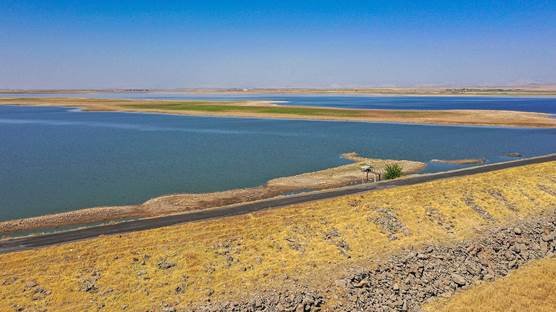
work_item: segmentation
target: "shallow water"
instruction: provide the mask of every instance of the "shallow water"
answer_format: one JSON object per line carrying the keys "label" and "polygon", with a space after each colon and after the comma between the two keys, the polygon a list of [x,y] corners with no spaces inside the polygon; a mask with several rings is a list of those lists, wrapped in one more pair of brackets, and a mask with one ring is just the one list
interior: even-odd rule
{"label": "shallow water", "polygon": [[[135,113],[85,112],[65,108],[0,106],[0,220],[24,217],[104,205],[134,204],[162,194],[185,192],[207,192],[260,185],[269,179],[332,167],[349,162],[340,158],[341,153],[354,151],[368,157],[428,161],[432,159],[486,158],[490,162],[511,159],[503,155],[509,152],[519,152],[527,156],[556,152],[556,129],[512,129],[485,127],[458,127],[288,120],[272,120],[225,118],[209,118]],[[432,171],[458,167],[454,165],[431,164],[427,170]]]}

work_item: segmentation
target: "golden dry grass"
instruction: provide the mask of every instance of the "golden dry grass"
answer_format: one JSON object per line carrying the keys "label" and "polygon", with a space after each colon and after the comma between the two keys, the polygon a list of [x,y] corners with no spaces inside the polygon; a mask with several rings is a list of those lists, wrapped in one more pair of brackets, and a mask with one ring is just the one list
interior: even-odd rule
{"label": "golden dry grass", "polygon": [[499,312],[524,311],[552,312],[556,310],[556,258],[551,258],[538,260],[523,267],[513,272],[504,278],[493,282],[482,284],[460,293],[446,300],[440,300],[424,307],[428,311],[464,312],[483,311]]}
{"label": "golden dry grass", "polygon": [[[350,268],[367,264],[406,247],[438,242],[447,243],[471,237],[482,231],[490,223],[469,206],[469,198],[495,219],[494,223],[500,224],[556,208],[556,161],[482,174],[384,190],[291,206],[234,217],[192,223],[121,235],[103,237],[40,249],[0,255],[0,311],[9,310],[11,305],[46,307],[52,310],[96,310],[99,304],[110,310],[119,310],[124,303],[132,310],[159,309],[162,302],[176,303],[180,306],[218,300],[236,299],[266,288],[286,286],[296,280],[309,286],[330,289],[326,299],[330,304],[335,301],[333,290],[330,286]],[[393,211],[408,230],[408,234],[398,233],[398,240],[390,241],[387,234],[372,221],[385,207]],[[43,300],[33,301],[32,291],[25,291],[25,284],[34,279],[43,288],[52,292]],[[80,283],[95,272],[99,274],[96,293],[80,291]],[[452,230],[448,230],[425,214],[429,209],[436,209],[444,224],[452,224]],[[176,265],[163,271],[156,264],[164,259]],[[326,240],[326,234],[335,229],[340,236]],[[348,245],[347,255],[342,252],[340,241]],[[184,292],[176,293],[176,287],[181,287]],[[517,211],[510,209],[511,205],[518,207]]]}

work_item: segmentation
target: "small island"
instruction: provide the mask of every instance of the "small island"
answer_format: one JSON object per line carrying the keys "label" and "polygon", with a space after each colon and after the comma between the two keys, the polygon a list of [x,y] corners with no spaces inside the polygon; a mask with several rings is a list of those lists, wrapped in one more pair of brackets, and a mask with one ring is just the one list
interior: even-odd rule
{"label": "small island", "polygon": [[369,109],[354,109],[284,105],[269,101],[202,101],[127,99],[60,98],[0,98],[0,105],[58,106],[75,107],[88,111],[104,111],[139,112],[202,116],[275,119],[290,119],[363,122],[421,124],[516,127],[547,128],[556,128],[556,118],[546,113],[509,111],[500,110],[419,110]]}

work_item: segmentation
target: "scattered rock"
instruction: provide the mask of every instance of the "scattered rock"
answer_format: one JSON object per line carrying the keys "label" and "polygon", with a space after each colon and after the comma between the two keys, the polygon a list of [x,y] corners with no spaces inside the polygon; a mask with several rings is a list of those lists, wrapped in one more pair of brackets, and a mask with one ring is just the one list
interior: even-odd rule
{"label": "scattered rock", "polygon": [[353,281],[352,286],[358,288],[369,287],[370,285],[370,283],[368,279],[366,278],[364,278],[357,282]]}
{"label": "scattered rock", "polygon": [[335,229],[332,229],[328,232],[325,235],[325,240],[330,240],[334,238],[339,237],[340,235],[337,229],[333,228]]}
{"label": "scattered rock", "polygon": [[162,270],[166,270],[171,268],[175,266],[176,266],[176,264],[165,259],[163,259],[157,263],[157,267]]}
{"label": "scattered rock", "polygon": [[546,231],[541,237],[544,242],[551,242],[555,240],[556,238],[556,232],[550,232]]}
{"label": "scattered rock", "polygon": [[0,285],[5,286],[6,286],[14,284],[17,280],[17,277],[13,276],[11,276],[3,280],[2,284]]}
{"label": "scattered rock", "polygon": [[504,206],[513,211],[517,211],[518,209],[516,205],[508,200],[499,190],[491,189],[490,189],[486,191],[492,196],[502,203]]}
{"label": "scattered rock", "polygon": [[338,230],[334,228],[324,234],[324,240],[329,241],[334,244],[343,255],[349,257],[348,253],[350,248],[348,243],[344,240],[342,239],[340,234]]}
{"label": "scattered rock", "polygon": [[458,285],[459,287],[463,286],[467,284],[467,282],[463,276],[453,273],[451,276],[452,281]]}
{"label": "scattered rock", "polygon": [[178,310],[175,307],[167,303],[163,303],[162,305],[161,303],[161,311],[164,312],[175,312]]}
{"label": "scattered rock", "polygon": [[[419,311],[422,304],[436,297],[449,297],[461,289],[471,286],[481,280],[492,281],[504,276],[531,260],[541,258],[556,251],[556,213],[519,222],[511,226],[499,228],[492,227],[484,235],[469,241],[458,242],[452,245],[432,245],[413,250],[406,250],[395,255],[375,266],[353,273],[335,283],[335,287],[345,291],[343,303],[328,308],[335,311]],[[212,289],[206,289],[206,296],[209,302],[201,306],[190,306],[184,311],[304,311],[319,311],[324,303],[324,296],[320,293],[301,285],[293,278],[289,280],[293,285],[283,292],[265,290],[252,297],[232,302],[212,302],[217,298]],[[404,226],[392,211],[380,210],[378,216],[372,220],[388,233],[403,233]],[[333,228],[322,234],[324,239],[340,247],[343,243],[341,232]],[[219,250],[223,256],[231,256],[232,250],[231,245],[222,245]],[[186,286],[186,277],[183,282],[176,286],[176,293],[182,293]],[[292,249],[300,243],[298,239],[286,238]],[[162,311],[173,311],[171,306],[162,307]],[[471,198],[468,205],[477,205]],[[429,211],[431,216],[435,211]],[[347,243],[343,248],[348,249]]]}
{"label": "scattered rock", "polygon": [[420,306],[433,297],[450,297],[456,289],[468,287],[480,280],[491,281],[504,276],[531,260],[543,257],[547,254],[556,252],[556,212],[549,216],[534,218],[511,227],[497,228],[492,229],[479,238],[458,243],[452,246],[427,246],[419,250],[409,250],[396,255],[372,269],[346,277],[346,291],[348,306],[332,307],[332,310],[347,311],[421,311]]}
{"label": "scattered rock", "polygon": [[478,205],[470,194],[467,194],[464,198],[464,203],[469,207],[475,211],[484,219],[488,221],[495,221],[495,219],[488,212]]}
{"label": "scattered rock", "polygon": [[321,307],[324,302],[324,297],[316,292],[307,291],[303,286],[295,285],[296,291],[287,291],[278,293],[274,291],[258,295],[247,301],[236,302],[210,303],[203,306],[191,307],[184,311],[204,312],[213,311],[235,311],[239,312],[248,311],[287,311],[317,312],[321,310]]}
{"label": "scattered rock", "polygon": [[449,220],[437,209],[429,207],[426,211],[427,218],[432,222],[442,227],[445,231],[449,233],[453,233],[454,227],[454,223]]}
{"label": "scattered rock", "polygon": [[516,269],[518,267],[518,263],[517,260],[514,260],[508,263],[508,268],[511,269]]}
{"label": "scattered rock", "polygon": [[289,238],[289,237],[285,239],[288,243],[288,245],[291,249],[302,252],[306,249],[304,247],[300,242],[293,238]]}
{"label": "scattered rock", "polygon": [[424,260],[428,259],[429,257],[429,256],[425,254],[420,253],[418,254],[417,255],[417,259]]}
{"label": "scattered rock", "polygon": [[238,262],[238,261],[234,256],[234,254],[239,252],[239,246],[240,242],[238,242],[231,240],[225,240],[225,241],[217,243],[214,247],[216,255],[224,257],[226,259],[226,263],[228,267],[231,267],[233,264]]}
{"label": "scattered rock", "polygon": [[405,235],[409,235],[410,234],[409,230],[399,219],[396,213],[392,209],[386,208],[382,208],[375,211],[378,215],[378,217],[373,217],[369,218],[369,221],[374,223],[380,228],[382,232],[387,234],[390,240],[394,240],[398,238],[396,234],[401,233]]}
{"label": "scattered rock", "polygon": [[39,284],[34,280],[29,280],[31,281],[26,282],[25,287],[26,289],[30,289],[35,287]]}
{"label": "scattered rock", "polygon": [[80,289],[85,292],[93,292],[97,291],[97,287],[94,281],[89,280],[85,280],[81,282]]}
{"label": "scattered rock", "polygon": [[91,274],[88,276],[84,278],[80,279],[79,284],[80,290],[86,292],[96,292],[98,289],[96,282],[100,279],[101,275],[97,270],[92,270]]}
{"label": "scattered rock", "polygon": [[555,196],[556,196],[556,190],[546,185],[540,184],[539,183],[538,187],[540,190],[550,195]]}

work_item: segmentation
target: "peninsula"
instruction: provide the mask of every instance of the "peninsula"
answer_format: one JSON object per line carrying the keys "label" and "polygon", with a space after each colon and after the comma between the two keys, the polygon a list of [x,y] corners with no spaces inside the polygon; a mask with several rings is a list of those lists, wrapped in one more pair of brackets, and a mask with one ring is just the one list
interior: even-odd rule
{"label": "peninsula", "polygon": [[264,184],[256,187],[237,189],[232,189],[218,192],[202,193],[169,194],[153,198],[141,204],[135,205],[85,208],[77,210],[28,218],[4,221],[0,222],[0,236],[24,231],[52,229],[66,226],[115,221],[133,218],[146,218],[190,212],[255,201],[284,195],[310,191],[330,189],[361,183],[364,177],[359,168],[364,165],[373,166],[374,172],[383,174],[387,165],[399,165],[405,175],[417,173],[426,167],[425,163],[415,161],[401,160],[369,159],[352,152],[344,153],[341,157],[353,163],[297,175],[277,178],[268,181]]}

